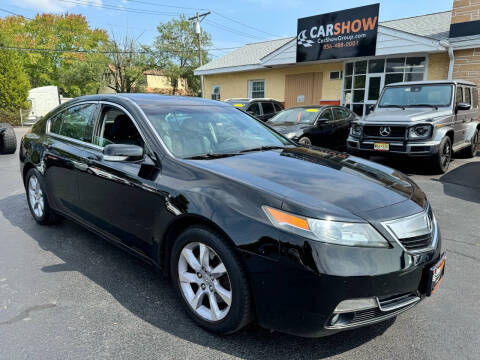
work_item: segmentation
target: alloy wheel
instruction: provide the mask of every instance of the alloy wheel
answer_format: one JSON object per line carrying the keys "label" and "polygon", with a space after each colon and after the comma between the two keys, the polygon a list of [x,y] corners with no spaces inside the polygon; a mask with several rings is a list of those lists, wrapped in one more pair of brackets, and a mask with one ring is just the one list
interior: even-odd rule
{"label": "alloy wheel", "polygon": [[200,242],[193,242],[184,246],[180,254],[178,262],[178,277],[182,294],[184,298],[196,315],[205,320],[213,322],[219,321],[226,317],[230,310],[232,299],[232,288],[229,276],[226,267],[216,252],[208,246]]}
{"label": "alloy wheel", "polygon": [[442,150],[441,157],[441,162],[442,168],[446,170],[446,169],[448,166],[451,159],[451,148],[450,143],[446,142]]}
{"label": "alloy wheel", "polygon": [[299,141],[300,144],[305,145],[312,145],[311,140],[307,137],[302,137]]}
{"label": "alloy wheel", "polygon": [[39,181],[36,176],[30,176],[28,187],[28,194],[29,200],[32,210],[37,218],[41,218],[43,216],[45,203],[43,193]]}

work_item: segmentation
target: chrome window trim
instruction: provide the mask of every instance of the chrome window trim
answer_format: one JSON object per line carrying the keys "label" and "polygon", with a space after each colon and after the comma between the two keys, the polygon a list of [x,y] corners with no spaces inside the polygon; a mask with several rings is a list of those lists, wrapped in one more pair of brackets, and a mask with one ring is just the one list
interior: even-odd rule
{"label": "chrome window trim", "polygon": [[438,241],[438,224],[434,215],[432,211],[432,229],[431,233],[432,240],[429,246],[421,249],[413,250],[407,250],[388,225],[393,223],[400,222],[405,222],[412,218],[428,215],[430,210],[430,206],[428,206],[427,209],[419,213],[409,216],[392,220],[381,222],[382,227],[386,230],[399,246],[406,252],[412,254],[418,254],[428,252],[433,250],[436,248]]}
{"label": "chrome window trim", "polygon": [[104,149],[92,143],[90,143],[69,137],[54,133],[50,131],[51,123],[51,118],[56,116],[64,112],[73,107],[84,105],[92,105],[99,104],[99,101],[85,101],[81,102],[75,103],[64,108],[57,112],[53,115],[47,120],[46,125],[45,134],[52,137],[57,138],[61,140],[65,140],[70,142],[97,150],[102,150]]}

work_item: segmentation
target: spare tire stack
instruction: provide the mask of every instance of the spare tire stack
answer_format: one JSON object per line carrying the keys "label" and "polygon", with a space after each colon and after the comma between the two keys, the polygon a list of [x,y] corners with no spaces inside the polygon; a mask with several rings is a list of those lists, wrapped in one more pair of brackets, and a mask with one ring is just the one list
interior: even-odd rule
{"label": "spare tire stack", "polygon": [[17,145],[16,135],[15,134],[14,129],[11,125],[4,123],[0,123],[0,154],[11,154],[15,153]]}

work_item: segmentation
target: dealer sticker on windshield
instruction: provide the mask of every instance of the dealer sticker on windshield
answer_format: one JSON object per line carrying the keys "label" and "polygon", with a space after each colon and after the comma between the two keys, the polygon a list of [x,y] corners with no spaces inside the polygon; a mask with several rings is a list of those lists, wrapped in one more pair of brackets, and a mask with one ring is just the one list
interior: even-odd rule
{"label": "dealer sticker on windshield", "polygon": [[389,151],[389,143],[374,143],[374,150],[381,151]]}
{"label": "dealer sticker on windshield", "polygon": [[237,103],[239,104],[234,104],[234,107],[242,107],[245,105],[243,104]]}
{"label": "dealer sticker on windshield", "polygon": [[318,109],[306,109],[307,112],[318,112]]}

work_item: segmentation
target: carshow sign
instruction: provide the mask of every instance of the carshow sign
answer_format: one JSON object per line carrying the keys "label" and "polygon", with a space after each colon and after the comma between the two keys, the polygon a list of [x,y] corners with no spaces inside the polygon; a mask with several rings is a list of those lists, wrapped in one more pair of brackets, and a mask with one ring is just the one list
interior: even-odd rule
{"label": "carshow sign", "polygon": [[298,19],[297,28],[297,47],[296,58],[298,62],[368,56],[375,56],[378,24],[379,3],[367,6],[361,7],[330,13],[312,16]]}

